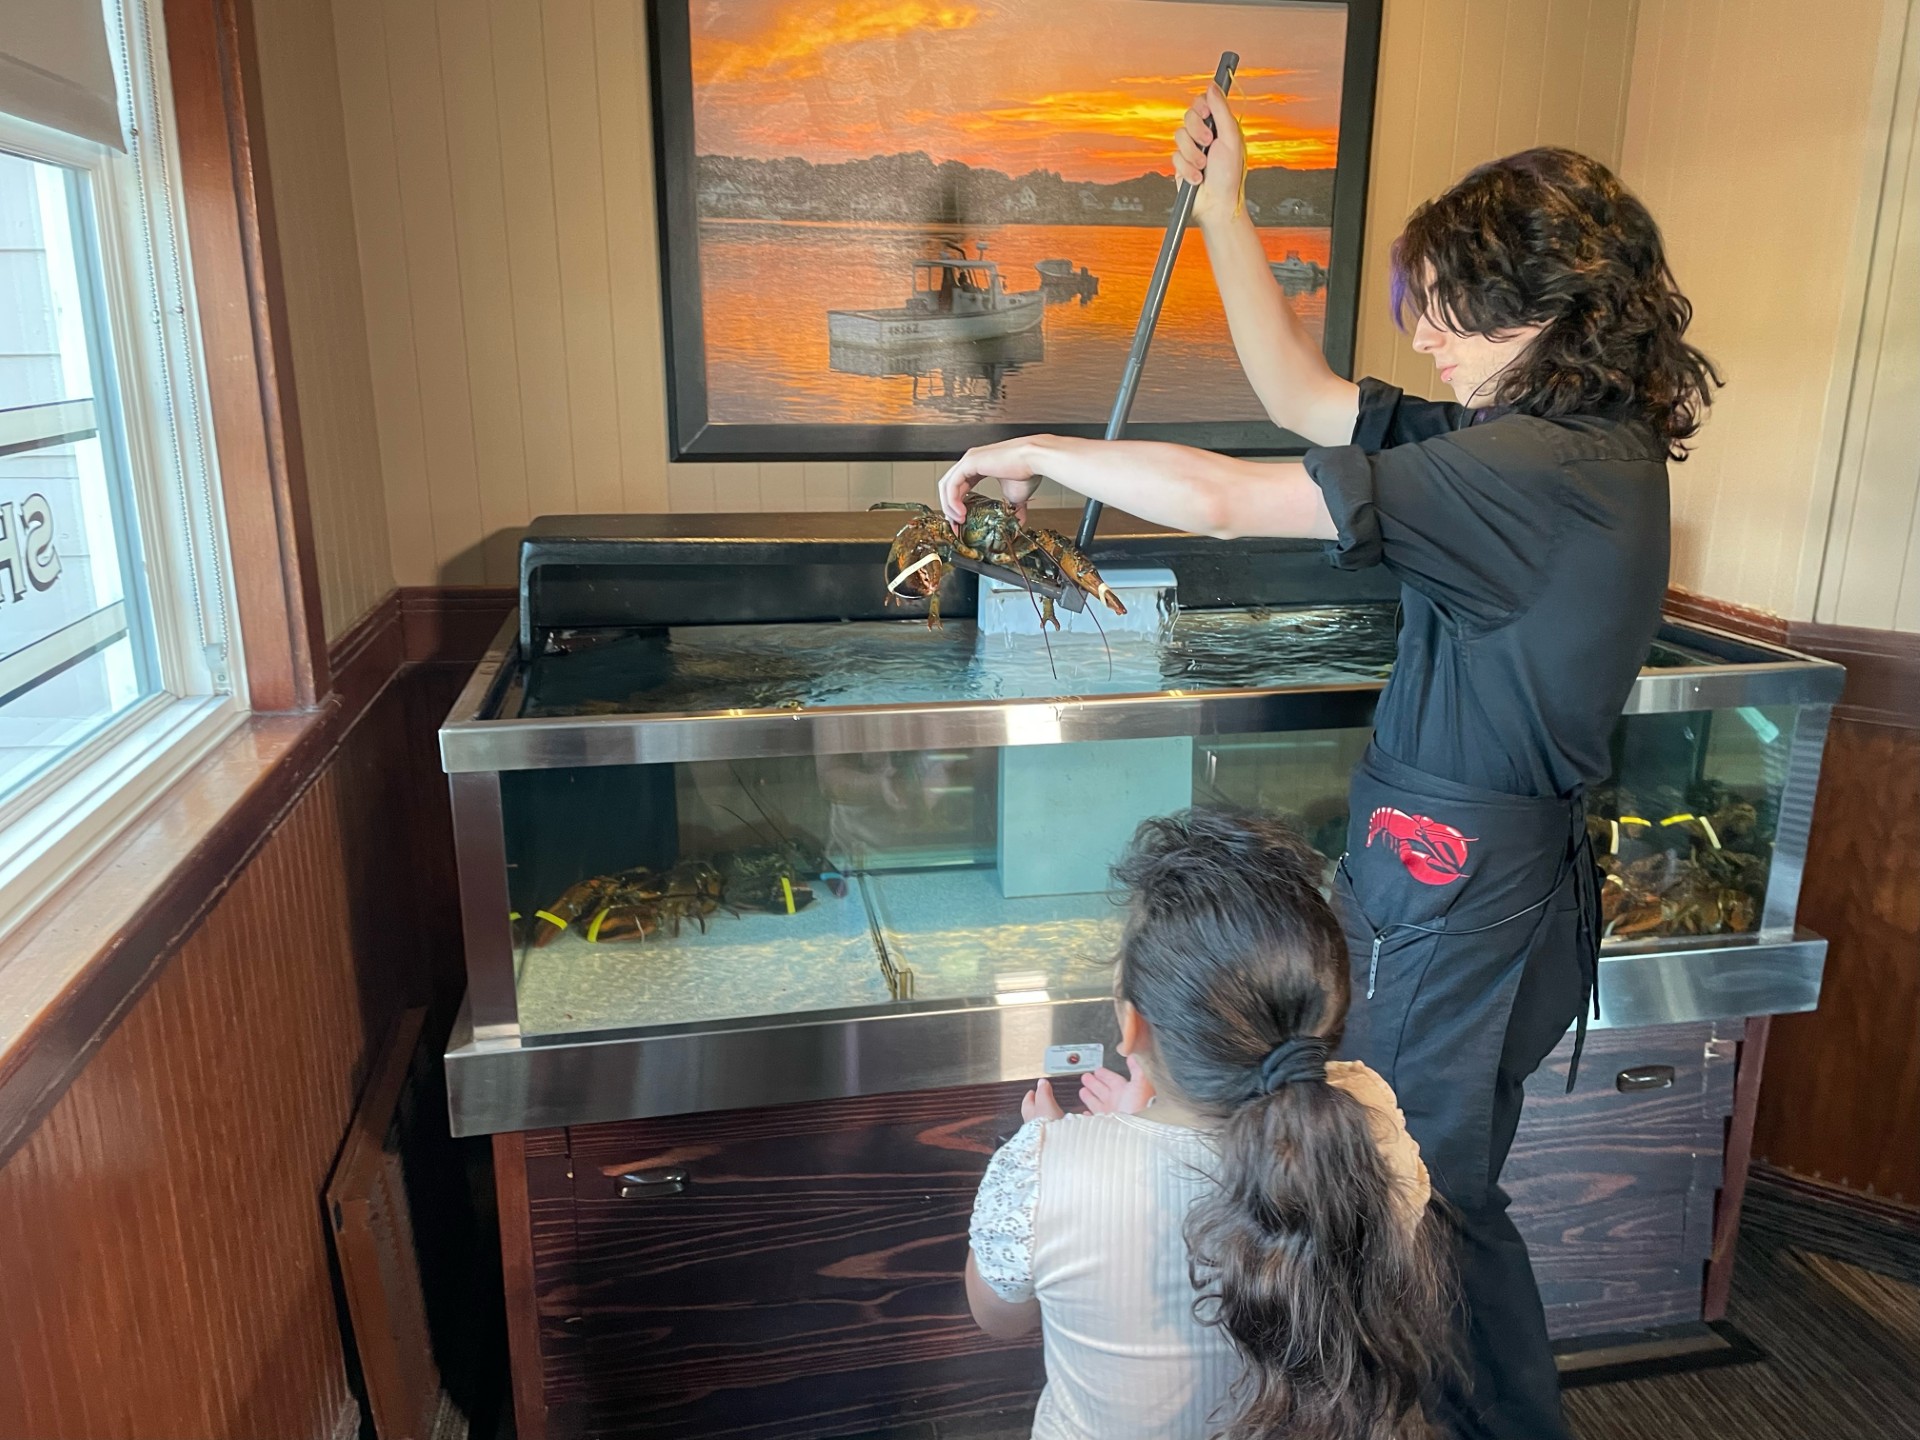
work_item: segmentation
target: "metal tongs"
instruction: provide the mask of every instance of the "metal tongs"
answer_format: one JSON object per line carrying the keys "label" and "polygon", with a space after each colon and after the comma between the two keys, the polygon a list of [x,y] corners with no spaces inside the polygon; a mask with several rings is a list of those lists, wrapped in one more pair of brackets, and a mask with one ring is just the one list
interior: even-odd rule
{"label": "metal tongs", "polygon": [[[1175,203],[1151,277],[1104,438],[1110,441],[1120,438],[1126,426],[1169,281],[1195,201],[1195,188],[1183,180],[1178,186]],[[951,563],[956,568],[1004,581],[1051,599],[1072,611],[1084,610],[1087,594],[1074,584],[1056,585],[1014,569],[954,554]],[[1087,500],[1074,544],[1084,552],[1090,547],[1103,507],[1099,501]],[[1222,54],[1213,81],[1223,94],[1229,93],[1240,58],[1232,51]],[[1208,128],[1217,134],[1215,122],[1209,117]]]}

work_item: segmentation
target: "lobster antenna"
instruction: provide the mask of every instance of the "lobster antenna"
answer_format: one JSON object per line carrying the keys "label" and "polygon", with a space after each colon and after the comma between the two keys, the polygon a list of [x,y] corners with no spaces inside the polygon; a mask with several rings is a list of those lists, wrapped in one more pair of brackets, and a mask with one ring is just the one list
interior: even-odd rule
{"label": "lobster antenna", "polygon": [[744,780],[739,773],[737,762],[730,762],[730,770],[736,782],[751,801],[774,834],[775,838],[783,843],[789,838]]}
{"label": "lobster antenna", "polygon": [[1108,666],[1108,680],[1113,679],[1113,659],[1110,642],[1104,631],[1104,626],[1099,619],[1096,606],[1090,602],[1084,611],[1093,622],[1103,642]]}
{"label": "lobster antenna", "polygon": [[767,834],[760,826],[723,803],[716,806],[734,818],[739,823],[746,828],[758,839],[764,842],[767,838]]}

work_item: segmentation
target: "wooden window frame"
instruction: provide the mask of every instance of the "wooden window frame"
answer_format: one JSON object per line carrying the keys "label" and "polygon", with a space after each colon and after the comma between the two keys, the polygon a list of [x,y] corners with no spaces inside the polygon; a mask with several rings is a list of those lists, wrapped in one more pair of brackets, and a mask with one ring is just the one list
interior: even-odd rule
{"label": "wooden window frame", "polygon": [[162,0],[195,292],[220,470],[232,576],[252,710],[265,713],[312,710],[332,689],[287,325],[286,304],[269,180],[251,0]]}

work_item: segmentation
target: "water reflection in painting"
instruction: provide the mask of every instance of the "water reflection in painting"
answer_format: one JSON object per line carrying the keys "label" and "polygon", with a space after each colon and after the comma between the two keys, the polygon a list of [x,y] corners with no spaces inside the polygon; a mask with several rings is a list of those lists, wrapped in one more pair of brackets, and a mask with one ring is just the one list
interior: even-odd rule
{"label": "water reflection in painting", "polygon": [[[825,18],[803,0],[733,0],[690,7],[696,199],[707,418],[720,424],[1009,423],[1043,426],[1101,421],[1112,398],[1175,193],[1166,156],[1177,120],[1225,48],[1242,53],[1235,98],[1252,158],[1245,199],[1277,279],[1314,335],[1324,328],[1345,17],[1341,7],[1129,0],[1060,0],[1044,8],[845,0]],[[1196,239],[1181,251],[1133,415],[1142,422],[1252,420],[1261,410],[1238,368],[1203,246]]]}

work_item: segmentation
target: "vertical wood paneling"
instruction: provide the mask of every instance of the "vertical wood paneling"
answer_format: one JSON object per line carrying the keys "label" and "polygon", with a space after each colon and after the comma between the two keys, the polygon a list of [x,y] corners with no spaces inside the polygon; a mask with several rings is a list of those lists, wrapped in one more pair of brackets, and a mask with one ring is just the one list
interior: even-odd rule
{"label": "vertical wood paneling", "polygon": [[601,160],[599,86],[591,8],[575,0],[571,3],[549,3],[542,7],[549,129],[566,348],[566,372],[573,437],[576,502],[589,514],[620,511],[623,497],[613,337],[605,181]]}
{"label": "vertical wood paneling", "polygon": [[367,905],[345,867],[363,843],[369,796],[348,793],[340,761],[310,788],[0,1176],[0,1433],[44,1440],[254,1440],[261,1436],[328,1436],[349,1404],[317,1198],[351,1111],[372,1029],[393,1012],[391,988],[356,974],[357,920]]}
{"label": "vertical wood paneling", "polygon": [[393,586],[373,386],[369,361],[341,94],[328,0],[279,0],[254,7],[255,32],[283,280],[326,633],[336,638]]}
{"label": "vertical wood paneling", "polygon": [[1824,623],[1920,631],[1920,4],[1907,7],[1872,244],[1868,261],[1859,349],[1853,366],[1832,516],[1814,616]]}
{"label": "vertical wood paneling", "polygon": [[635,59],[640,53],[640,9],[628,0],[595,0],[595,39],[614,327],[616,382],[620,423],[623,508],[634,512],[660,511],[668,506],[666,466],[667,443],[664,392],[657,379],[664,340],[658,294],[660,272],[650,157],[648,75]]}
{"label": "vertical wood paneling", "polygon": [[[396,580],[400,583],[512,582],[515,530],[535,514],[572,511],[844,508],[887,497],[928,499],[939,464],[667,464],[661,331],[643,34],[628,0],[333,0],[347,128]],[[1432,367],[1412,354],[1385,314],[1385,250],[1410,205],[1437,192],[1469,166],[1547,138],[1594,145],[1608,162],[1617,161],[1635,0],[1387,0],[1358,344],[1361,368],[1428,394]],[[1041,503],[1062,503],[1062,491],[1049,485]]]}
{"label": "vertical wood paneling", "polygon": [[[435,0],[386,0],[385,9],[388,73],[410,302],[413,316],[427,487],[434,551],[449,583],[480,583],[485,577],[480,541],[476,441],[469,375],[471,361],[462,303],[440,44]],[[404,551],[396,538],[396,562]]]}
{"label": "vertical wood paneling", "polygon": [[515,564],[512,527],[523,522],[527,514],[526,461],[519,405],[519,361],[511,302],[512,284],[490,26],[486,10],[461,0],[439,0],[435,18],[441,49],[448,155],[462,319],[469,353],[467,376],[475,445],[475,491],[484,553],[483,574],[510,572]]}
{"label": "vertical wood paneling", "polygon": [[1388,0],[1382,37],[1356,366],[1417,394],[1443,395],[1430,362],[1413,353],[1388,314],[1388,251],[1409,209],[1438,194],[1473,166],[1537,144],[1579,145],[1609,165],[1619,164],[1637,0]]}
{"label": "vertical wood paneling", "polygon": [[[526,446],[528,516],[578,511],[565,334],[547,103],[545,51],[539,0],[492,0],[490,11],[496,101],[500,109],[503,183],[506,199],[516,344],[519,349],[523,430]],[[412,576],[435,577],[437,555],[426,555],[401,576],[401,584],[421,583]],[[488,572],[490,584],[517,578]]]}
{"label": "vertical wood paneling", "polygon": [[333,0],[335,35],[361,273],[364,314],[393,571],[400,582],[420,567],[419,552],[425,548],[437,560],[428,495],[415,337],[406,263],[399,174],[394,139],[382,0]]}
{"label": "vertical wood paneling", "polygon": [[1827,479],[1819,474],[1824,437],[1840,418],[1828,411],[1834,366],[1850,363],[1858,331],[1848,323],[1846,300],[1869,148],[1868,122],[1884,8],[1879,0],[1835,0],[1810,27],[1804,9],[1781,0],[1641,0],[1622,174],[1662,223],[1679,283],[1696,305],[1695,340],[1724,368],[1728,379],[1693,458],[1674,470],[1674,584],[1775,613],[1795,613],[1812,538],[1824,536]]}

